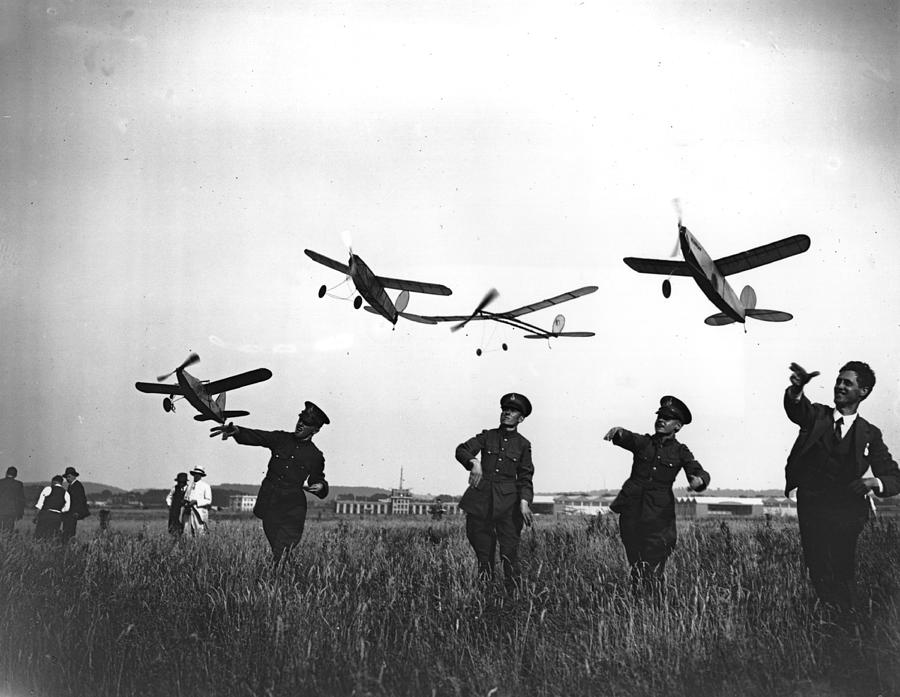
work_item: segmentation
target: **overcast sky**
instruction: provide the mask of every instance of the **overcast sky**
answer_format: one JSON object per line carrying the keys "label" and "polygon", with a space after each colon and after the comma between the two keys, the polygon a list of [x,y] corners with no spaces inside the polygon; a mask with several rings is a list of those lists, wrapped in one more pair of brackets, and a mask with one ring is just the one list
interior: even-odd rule
{"label": "overcast sky", "polygon": [[[467,477],[453,457],[456,444],[499,421],[499,396],[514,390],[529,396],[535,409],[520,429],[533,443],[537,492],[617,487],[630,471],[631,455],[600,439],[613,424],[648,433],[660,395],[676,394],[691,407],[695,420],[679,434],[712,476],[712,487],[781,488],[784,462],[796,432],[780,408],[791,360],[823,373],[807,390],[813,400],[830,402],[835,372],[846,359],[867,360],[879,382],[860,412],[883,429],[889,448],[900,453],[900,274],[897,270],[900,205],[897,2],[542,2],[269,2],[264,10],[243,2],[13,2],[0,7],[0,318],[1,464],[18,466],[23,481],[41,481],[73,464],[86,479],[128,488],[169,486],[176,472],[203,464],[212,483],[260,481],[269,453],[210,438],[186,403],[165,415],[160,396],[139,394],[132,385],[173,369],[193,350],[203,359],[190,373],[211,380],[262,366],[273,370],[273,379],[228,394],[228,407],[252,412],[238,423],[265,429],[291,429],[306,398],[317,402],[333,420],[317,437],[332,485],[396,486],[401,474],[416,493],[463,493]],[[510,309],[591,283],[599,292],[560,307],[570,330],[596,330],[593,339],[526,341],[515,330],[479,322],[454,335],[443,326],[387,322],[340,301],[315,297],[320,284],[337,285],[342,277],[302,255],[305,247],[345,261],[344,231],[376,274],[448,284],[451,297],[413,295],[409,311],[427,314],[466,314],[492,286],[501,293],[491,310]],[[716,311],[689,278],[674,278],[672,298],[662,298],[660,277],[636,274],[622,263],[623,256],[668,257],[676,237],[675,197],[681,201],[685,223],[715,259],[801,232],[813,240],[808,253],[728,278],[737,292],[750,283],[761,307],[792,312],[793,322],[707,327],[702,319]],[[549,309],[529,317],[549,328],[557,311]]]}

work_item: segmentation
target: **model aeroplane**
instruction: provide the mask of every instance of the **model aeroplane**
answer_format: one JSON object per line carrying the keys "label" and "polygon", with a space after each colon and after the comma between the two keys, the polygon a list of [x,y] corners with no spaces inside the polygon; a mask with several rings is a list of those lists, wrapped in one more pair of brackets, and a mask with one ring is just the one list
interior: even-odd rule
{"label": "model aeroplane", "polygon": [[[597,286],[586,286],[531,304],[523,306],[513,310],[497,313],[485,311],[485,307],[500,295],[495,289],[491,289],[470,315],[446,316],[426,316],[403,312],[398,313],[401,317],[413,321],[428,324],[436,324],[442,322],[457,322],[450,331],[457,331],[473,320],[489,320],[510,326],[528,332],[523,337],[529,339],[550,339],[562,337],[581,338],[594,336],[594,332],[564,332],[565,318],[562,314],[557,315],[550,330],[545,330],[519,319],[523,315],[587,295],[598,290]],[[477,348],[476,353],[480,357],[483,352],[481,348]],[[502,343],[503,351],[509,350],[507,344]]]}
{"label": "model aeroplane", "polygon": [[[650,259],[627,257],[622,260],[637,272],[674,276],[691,276],[710,301],[722,311],[706,318],[705,323],[712,326],[720,326],[736,322],[745,323],[746,317],[771,322],[783,322],[794,318],[790,313],[756,308],[756,293],[750,285],[745,286],[739,298],[724,277],[808,251],[811,239],[805,235],[797,235],[713,261],[694,235],[678,220],[678,245],[685,261]],[[667,298],[671,295],[671,282],[667,277],[662,284],[663,295]]]}
{"label": "model aeroplane", "polygon": [[[354,300],[354,307],[358,310],[365,298],[374,312],[382,316],[394,325],[397,321],[398,313],[405,309],[409,301],[409,293],[414,292],[439,295],[449,295],[453,292],[443,285],[376,276],[365,262],[350,250],[348,264],[343,264],[307,248],[304,253],[316,262],[345,274],[354,284],[359,294]],[[397,300],[392,302],[385,291],[387,288],[400,290]],[[330,290],[323,284],[319,289],[318,295],[321,299]]]}
{"label": "model aeroplane", "polygon": [[184,368],[200,361],[197,353],[192,353],[183,364],[170,373],[156,378],[160,383],[175,373],[179,384],[168,385],[140,382],[135,383],[135,387],[142,392],[168,395],[163,401],[164,412],[175,412],[176,395],[185,399],[200,413],[193,418],[199,421],[213,420],[223,424],[229,418],[249,415],[248,411],[225,411],[226,391],[267,380],[273,376],[270,370],[262,368],[214,381],[201,381],[189,374]]}

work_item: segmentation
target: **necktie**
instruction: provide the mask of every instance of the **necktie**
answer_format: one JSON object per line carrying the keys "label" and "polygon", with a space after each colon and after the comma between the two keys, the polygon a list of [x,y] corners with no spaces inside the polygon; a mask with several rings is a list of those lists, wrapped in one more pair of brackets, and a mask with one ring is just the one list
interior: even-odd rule
{"label": "necktie", "polygon": [[839,417],[835,422],[834,431],[835,438],[837,442],[840,442],[842,438],[842,432],[843,418]]}

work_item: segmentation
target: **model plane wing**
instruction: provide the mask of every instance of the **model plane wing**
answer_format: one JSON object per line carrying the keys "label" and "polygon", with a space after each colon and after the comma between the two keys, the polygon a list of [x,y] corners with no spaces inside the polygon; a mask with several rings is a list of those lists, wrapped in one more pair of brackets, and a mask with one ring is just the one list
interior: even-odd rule
{"label": "model plane wing", "polygon": [[386,288],[429,294],[442,295],[451,295],[452,291],[448,287],[438,284],[413,281],[383,277],[377,277],[377,280]]}
{"label": "model plane wing", "polygon": [[184,392],[179,384],[167,385],[155,383],[137,382],[135,384],[136,389],[145,393],[151,393],[171,395],[184,395]]}
{"label": "model plane wing", "polygon": [[347,265],[329,258],[317,252],[307,249],[303,250],[307,256],[316,262],[340,272],[349,276],[349,268]]}
{"label": "model plane wing", "polygon": [[271,371],[265,368],[261,368],[207,383],[203,384],[207,394],[212,395],[217,394],[267,380],[272,377]]}
{"label": "model plane wing", "polygon": [[516,317],[550,307],[557,304],[575,299],[594,292],[599,288],[596,286],[587,286],[575,290],[569,291],[553,297],[509,311],[497,313],[496,314],[503,317]]}
{"label": "model plane wing", "polygon": [[[465,315],[453,316],[425,316],[413,314],[413,313],[402,312],[398,315],[411,321],[427,324],[437,324],[441,322],[457,322],[469,319],[469,316]],[[485,317],[479,316],[474,316],[473,320],[485,319]]]}
{"label": "model plane wing", "polygon": [[690,268],[684,261],[651,259],[631,257],[627,257],[622,260],[631,268],[641,273],[680,276],[691,276]]}
{"label": "model plane wing", "polygon": [[714,262],[721,274],[726,276],[767,264],[808,251],[810,244],[810,238],[805,235],[797,235],[719,259]]}

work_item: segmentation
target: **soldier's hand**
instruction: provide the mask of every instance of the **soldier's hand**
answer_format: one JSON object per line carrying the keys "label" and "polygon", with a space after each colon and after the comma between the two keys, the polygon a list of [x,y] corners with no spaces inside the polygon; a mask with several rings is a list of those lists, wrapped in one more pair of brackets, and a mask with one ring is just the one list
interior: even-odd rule
{"label": "soldier's hand", "polygon": [[219,425],[215,426],[210,429],[210,438],[220,435],[222,436],[222,440],[227,440],[227,438],[236,434],[237,428],[231,421],[227,424]]}
{"label": "soldier's hand", "polygon": [[476,457],[471,460],[472,466],[469,477],[469,485],[476,488],[481,481],[483,473],[481,463]]}
{"label": "soldier's hand", "polygon": [[321,482],[315,482],[317,483],[312,483],[303,488],[307,491],[311,493],[316,493],[320,491],[324,488],[324,484]]}
{"label": "soldier's hand", "polygon": [[521,512],[525,525],[530,527],[533,522],[533,514],[527,501],[521,499],[520,506]]}
{"label": "soldier's hand", "polygon": [[617,434],[624,429],[621,427],[616,426],[611,428],[605,435],[603,439],[607,441],[612,441]]}
{"label": "soldier's hand", "polygon": [[689,475],[688,479],[691,490],[696,491],[702,489],[703,485],[702,479],[698,476],[694,475]]}
{"label": "soldier's hand", "polygon": [[790,379],[791,384],[795,389],[798,394],[809,381],[821,373],[817,371],[808,372],[795,362],[790,363],[791,374]]}

